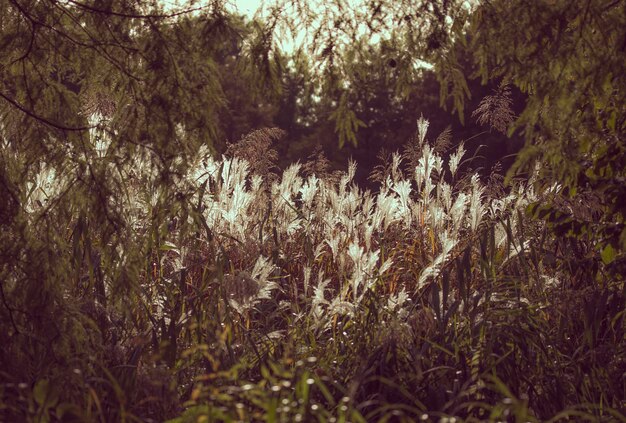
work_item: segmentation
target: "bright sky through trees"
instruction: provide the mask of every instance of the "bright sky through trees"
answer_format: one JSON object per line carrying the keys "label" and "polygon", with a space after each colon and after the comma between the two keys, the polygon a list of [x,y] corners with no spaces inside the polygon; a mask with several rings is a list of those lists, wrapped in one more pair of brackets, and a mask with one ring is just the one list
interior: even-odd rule
{"label": "bright sky through trees", "polygon": [[[294,4],[284,4],[281,13],[288,20],[295,20],[297,27],[295,32],[287,28],[284,22],[278,22],[277,31],[278,37],[274,40],[284,52],[291,53],[299,46],[311,46],[314,29],[320,26],[324,10],[330,8],[330,2],[322,0],[305,2],[309,11],[317,15],[311,23],[307,25],[297,20],[303,18],[295,8]],[[261,0],[225,0],[224,5],[226,9],[245,15],[249,19],[258,16],[265,18],[269,15],[269,11],[281,2],[274,0],[265,1]],[[356,17],[367,10],[367,2],[363,0],[341,0],[333,4],[339,3],[348,10],[344,13],[352,14]],[[187,2],[183,0],[160,0],[167,10],[184,7]],[[357,28],[357,33],[363,36],[370,32],[366,23],[363,19]],[[432,68],[432,65],[416,57],[414,65],[417,68]],[[382,39],[384,32],[370,34],[369,42],[376,43]],[[195,3],[195,7],[209,6],[210,2],[206,0]],[[351,40],[347,36],[344,41],[349,44]],[[340,39],[342,34],[336,34]]]}

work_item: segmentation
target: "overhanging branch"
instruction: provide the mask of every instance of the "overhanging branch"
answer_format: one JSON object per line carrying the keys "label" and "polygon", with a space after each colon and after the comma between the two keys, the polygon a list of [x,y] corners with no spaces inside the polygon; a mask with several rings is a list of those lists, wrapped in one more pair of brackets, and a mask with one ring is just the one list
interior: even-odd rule
{"label": "overhanging branch", "polygon": [[82,131],[87,131],[93,129],[98,125],[81,127],[76,127],[66,126],[52,121],[39,115],[28,109],[9,97],[4,94],[5,93],[0,92],[0,97],[1,97],[10,104],[21,111],[28,116],[37,120],[49,126],[60,130],[77,132]]}
{"label": "overhanging branch", "polygon": [[99,9],[83,3],[73,0],[67,0],[67,3],[71,4],[75,6],[91,12],[114,16],[122,17],[127,18],[144,19],[157,18],[170,18],[202,10],[207,8],[210,6],[203,6],[192,8],[187,9],[177,12],[168,13],[164,14],[139,14],[119,12],[108,10]]}

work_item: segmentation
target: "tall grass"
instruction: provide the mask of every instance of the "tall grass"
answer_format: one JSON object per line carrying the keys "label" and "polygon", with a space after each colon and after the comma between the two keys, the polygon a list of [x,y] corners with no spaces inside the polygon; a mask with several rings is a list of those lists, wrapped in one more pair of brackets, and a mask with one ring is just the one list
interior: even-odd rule
{"label": "tall grass", "polygon": [[[280,133],[270,130],[253,132],[218,159],[203,151],[186,174],[172,177],[170,190],[158,189],[152,169],[141,158],[114,169],[109,161],[94,170],[119,174],[120,191],[105,198],[107,206],[121,210],[126,240],[107,235],[98,244],[86,233],[94,228],[81,214],[59,205],[77,189],[68,169],[41,169],[34,174],[25,203],[24,230],[33,241],[61,231],[57,274],[75,275],[61,282],[42,274],[42,281],[62,286],[54,302],[64,311],[54,329],[67,335],[50,341],[56,351],[52,357],[17,333],[26,325],[46,325],[45,317],[20,316],[14,305],[33,306],[15,274],[3,283],[2,325],[8,327],[12,319],[19,320],[5,337],[1,413],[7,420],[171,421],[536,421],[559,420],[624,421],[626,382],[623,281],[585,279],[580,274],[569,248],[594,248],[581,241],[556,239],[540,222],[526,218],[525,209],[532,203],[558,196],[558,188],[536,193],[533,178],[503,187],[497,177],[485,182],[471,170],[461,143],[446,155],[448,140],[428,143],[427,121],[420,119],[417,134],[403,154],[395,153],[371,175],[381,186],[376,193],[353,184],[357,164],[352,161],[342,174],[314,173],[316,163],[296,163],[279,173],[270,141]],[[98,156],[106,159],[106,148],[99,146]]]}

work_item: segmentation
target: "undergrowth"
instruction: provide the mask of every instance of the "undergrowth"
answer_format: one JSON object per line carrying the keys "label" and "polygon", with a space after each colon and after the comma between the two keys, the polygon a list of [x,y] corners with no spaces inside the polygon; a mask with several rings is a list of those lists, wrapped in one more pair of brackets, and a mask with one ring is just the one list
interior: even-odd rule
{"label": "undergrowth", "polygon": [[[334,422],[397,421],[625,421],[626,391],[625,291],[622,276],[606,270],[592,242],[556,234],[526,213],[528,208],[546,201],[557,205],[561,188],[540,189],[533,177],[506,185],[495,174],[486,182],[473,172],[462,143],[452,147],[449,132],[429,142],[427,120],[418,120],[418,132],[402,153],[389,154],[371,175],[379,184],[377,192],[361,189],[352,182],[358,164],[350,163],[346,172],[331,173],[321,151],[309,163],[293,165],[281,172],[270,144],[282,131],[269,129],[252,132],[219,159],[203,151],[185,175],[172,174],[169,191],[158,188],[154,171],[143,158],[121,164],[107,154],[106,144],[98,144],[98,159],[89,169],[28,168],[24,158],[3,156],[9,172],[26,174],[31,189],[19,198],[21,206],[4,225],[0,330],[0,419],[4,421],[207,421]],[[119,183],[115,192],[90,191],[88,172],[101,172]],[[101,221],[90,220],[85,210],[95,207],[105,210]]]}

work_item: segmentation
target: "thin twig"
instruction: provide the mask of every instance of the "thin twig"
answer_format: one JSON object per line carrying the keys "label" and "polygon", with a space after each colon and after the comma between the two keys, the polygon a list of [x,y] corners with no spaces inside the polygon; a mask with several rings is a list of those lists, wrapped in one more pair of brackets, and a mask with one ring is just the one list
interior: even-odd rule
{"label": "thin twig", "polygon": [[65,0],[69,3],[78,7],[89,11],[95,13],[121,17],[126,18],[144,19],[159,18],[171,18],[186,14],[192,13],[198,11],[204,10],[209,8],[209,5],[191,8],[176,12],[164,14],[138,14],[99,9],[83,3],[73,0]]}

